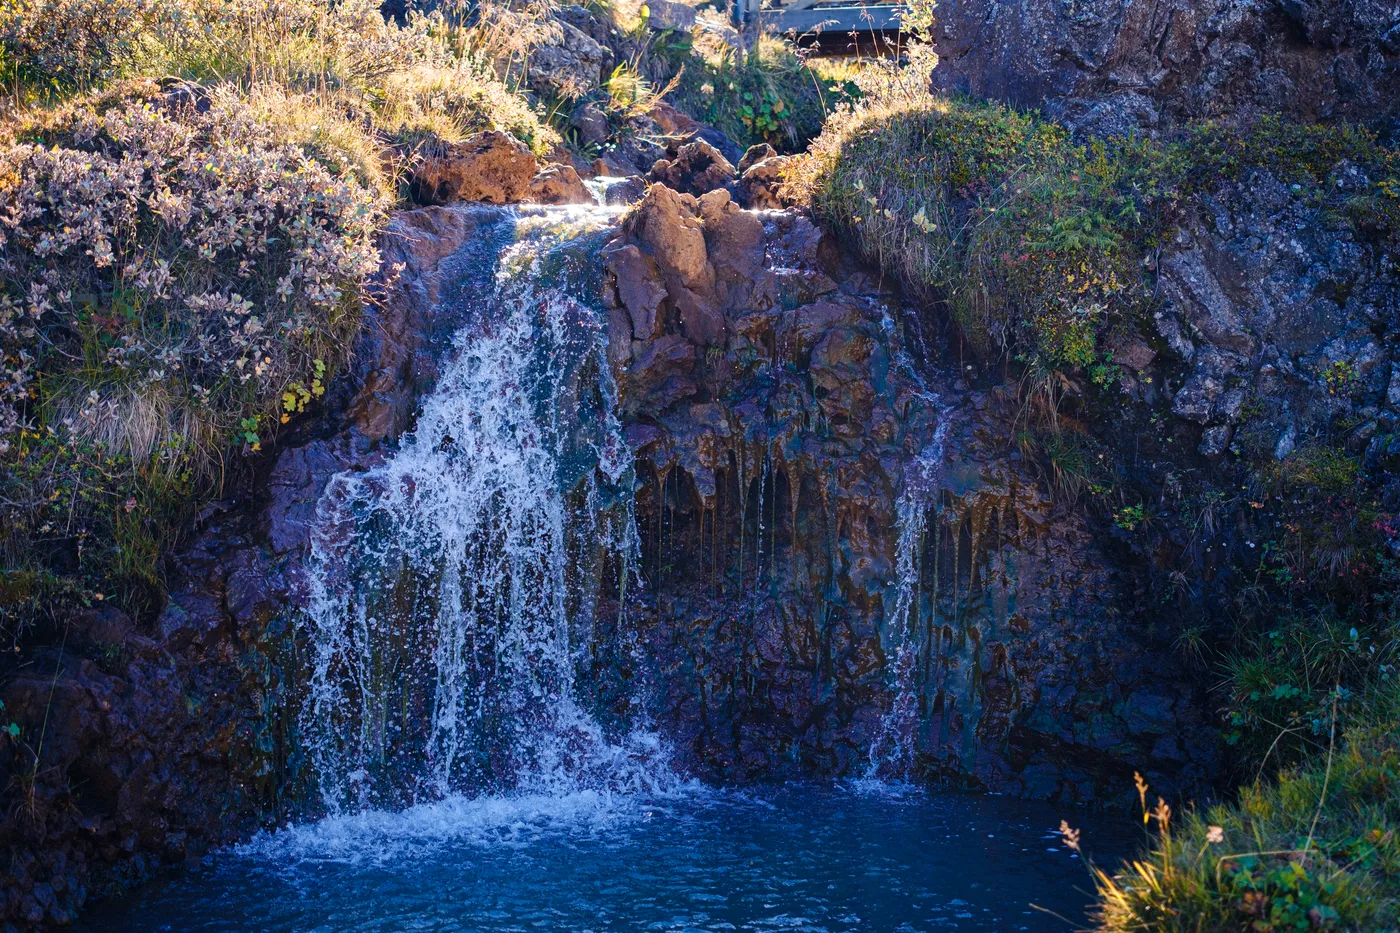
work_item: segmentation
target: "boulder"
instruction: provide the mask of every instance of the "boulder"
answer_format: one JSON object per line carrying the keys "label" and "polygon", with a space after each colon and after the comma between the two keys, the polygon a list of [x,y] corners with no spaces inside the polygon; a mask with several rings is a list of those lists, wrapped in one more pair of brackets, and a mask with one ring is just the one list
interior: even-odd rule
{"label": "boulder", "polygon": [[1084,0],[1070,8],[1058,0],[1025,0],[1010,17],[1002,0],[964,0],[940,6],[935,48],[941,59],[931,78],[941,90],[1042,108],[1051,116],[1094,132],[1155,131],[1158,126],[1190,118],[1276,112],[1307,120],[1374,118],[1400,96],[1400,42],[1394,4],[1369,0],[1312,0],[1286,3],[1251,0],[1175,0],[1150,4],[1127,0]]}
{"label": "boulder", "polygon": [[697,195],[728,185],[735,180],[736,172],[734,167],[720,151],[704,139],[696,139],[679,148],[674,159],[661,159],[654,164],[647,177],[654,184],[662,184],[676,191]]}
{"label": "boulder", "polygon": [[751,164],[743,171],[738,184],[736,194],[741,204],[750,209],[777,209],[792,206],[792,202],[781,195],[782,176],[788,165],[789,157],[773,155]]}
{"label": "boulder", "polygon": [[612,130],[605,111],[596,102],[586,101],[577,107],[570,117],[569,126],[577,132],[579,142],[591,145],[601,145],[606,142]]}
{"label": "boulder", "polygon": [[697,13],[695,7],[678,0],[648,0],[647,6],[650,12],[646,25],[653,31],[662,31],[673,30],[688,31],[696,25]]}
{"label": "boulder", "polygon": [[748,148],[736,166],[736,170],[739,175],[743,175],[749,168],[758,162],[778,155],[777,151],[770,145],[766,143],[759,143]]}
{"label": "boulder", "polygon": [[581,97],[597,89],[601,84],[604,65],[610,58],[610,54],[604,46],[573,24],[558,18],[539,25],[541,33],[531,49],[527,61],[521,66],[524,79],[531,89],[543,95],[570,98]]}
{"label": "boulder", "polygon": [[633,175],[616,181],[608,183],[604,189],[604,203],[609,206],[619,206],[631,204],[642,198],[645,194],[647,186],[644,177]]}
{"label": "boulder", "polygon": [[414,199],[420,204],[446,204],[461,201],[477,201],[495,204],[513,203],[524,198],[539,167],[538,160],[526,145],[505,132],[489,131],[476,134],[460,143],[447,145],[439,152],[428,156],[413,170],[410,183]]}
{"label": "boulder", "polygon": [[579,204],[594,204],[594,198],[575,169],[571,165],[555,164],[545,167],[531,179],[527,192],[528,200],[534,203],[550,205]]}
{"label": "boulder", "polygon": [[653,184],[630,217],[628,226],[646,252],[655,259],[665,275],[674,279],[685,288],[707,288],[713,284],[713,270],[708,261],[704,232],[697,214],[698,203],[694,197],[679,193],[663,184]]}

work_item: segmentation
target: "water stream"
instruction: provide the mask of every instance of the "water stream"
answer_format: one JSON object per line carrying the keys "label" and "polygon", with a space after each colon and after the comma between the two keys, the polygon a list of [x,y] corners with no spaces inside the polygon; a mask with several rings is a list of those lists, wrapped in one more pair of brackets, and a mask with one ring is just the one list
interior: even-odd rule
{"label": "water stream", "polygon": [[[464,324],[412,432],[380,467],[336,476],[319,503],[303,632],[312,657],[301,731],[321,818],[267,833],[135,898],[95,905],[84,921],[89,931],[238,933],[559,930],[1046,931],[1081,924],[1091,882],[1084,864],[1056,842],[1059,810],[1005,799],[916,792],[878,780],[906,776],[912,754],[919,551],[945,430],[911,467],[899,509],[899,576],[892,616],[895,704],[871,753],[873,780],[831,787],[788,786],[743,793],[702,788],[673,775],[664,742],[642,722],[615,723],[595,713],[579,673],[603,616],[613,640],[628,632],[626,591],[639,582],[632,460],[615,413],[616,390],[606,360],[605,317],[591,304],[599,250],[615,219],[597,208],[500,212],[461,271],[452,301]],[[1107,853],[1121,849],[1122,832],[1109,826],[1098,835]]]}

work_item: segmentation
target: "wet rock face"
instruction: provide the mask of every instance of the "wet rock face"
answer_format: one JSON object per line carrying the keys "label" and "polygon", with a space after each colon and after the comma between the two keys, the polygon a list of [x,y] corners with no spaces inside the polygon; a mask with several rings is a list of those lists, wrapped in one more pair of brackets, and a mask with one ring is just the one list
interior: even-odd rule
{"label": "wet rock face", "polygon": [[527,190],[528,200],[534,203],[549,205],[582,204],[593,203],[593,197],[583,182],[576,169],[568,165],[556,164],[547,166],[538,173],[530,182]]}
{"label": "wet rock face", "polygon": [[[622,414],[638,462],[637,508],[646,588],[641,635],[655,714],[696,772],[720,780],[861,774],[891,703],[892,661],[902,638],[913,639],[918,771],[969,778],[991,789],[1070,800],[1116,791],[1134,767],[1151,768],[1158,783],[1176,787],[1209,775],[1214,751],[1188,678],[1115,608],[1122,585],[1077,518],[1057,511],[1007,453],[1006,427],[991,396],[962,389],[946,374],[917,375],[901,347],[892,298],[858,268],[844,264],[822,232],[797,213],[758,215],[738,210],[721,190],[696,199],[654,185],[608,250],[611,360],[618,376]],[[919,494],[926,528],[911,559],[916,579],[903,581],[916,610],[907,620],[890,617],[899,597],[899,502],[913,483],[930,486]],[[705,327],[695,327],[694,308],[706,308]]]}
{"label": "wet rock face", "polygon": [[1312,2],[1260,2],[1256,0],[1096,0],[1073,4],[1036,0],[1012,8],[995,0],[946,0],[937,7],[936,48],[942,58],[933,78],[939,88],[1048,108],[1050,115],[1097,132],[1152,131],[1161,120],[1250,112],[1280,112],[1306,119],[1375,119],[1393,105],[1400,87],[1396,63],[1400,45],[1387,40],[1397,25],[1397,10],[1388,0],[1316,0]]}
{"label": "wet rock face", "polygon": [[[1192,688],[1134,620],[1115,614],[1131,584],[1118,578],[1076,517],[1056,510],[1010,455],[1006,420],[994,395],[965,388],[947,372],[915,370],[901,346],[900,311],[875,277],[845,259],[825,234],[797,212],[744,212],[723,188],[694,198],[654,184],[600,255],[611,364],[619,386],[618,412],[636,460],[636,509],[644,590],[628,590],[627,631],[599,634],[599,666],[585,683],[625,684],[651,711],[692,773],[722,781],[861,774],[892,702],[892,659],[910,644],[916,717],[910,725],[919,773],[958,776],[992,789],[1071,801],[1121,791],[1135,766],[1164,791],[1210,773],[1212,749]],[[3,687],[7,715],[36,729],[50,709],[41,769],[0,820],[14,875],[3,891],[4,921],[25,929],[64,922],[108,879],[144,877],[290,815],[297,804],[299,666],[307,656],[285,607],[304,604],[310,533],[331,476],[376,467],[410,424],[458,327],[456,293],[482,291],[493,270],[472,252],[493,247],[503,212],[485,205],[451,205],[398,214],[384,238],[385,271],[349,370],[328,392],[323,422],[299,425],[235,498],[209,507],[168,569],[170,600],[156,618],[140,622],[101,609],[72,620],[69,638]],[[899,580],[900,499],[918,483],[925,530],[914,543],[911,578]],[[13,746],[0,742],[0,766],[14,774]],[[901,584],[915,611],[894,619]]]}
{"label": "wet rock face", "polygon": [[[0,824],[12,873],[0,897],[0,917],[18,929],[48,928],[72,922],[88,897],[102,894],[109,883],[143,879],[161,865],[181,864],[254,829],[254,813],[279,814],[275,762],[285,760],[288,723],[282,712],[289,702],[272,659],[280,656],[287,634],[267,626],[286,594],[286,582],[270,554],[250,543],[257,534],[246,516],[217,516],[185,556],[182,588],[155,626],[139,625],[118,611],[95,609],[68,620],[62,647],[38,655],[29,669],[4,686],[6,714],[34,727],[34,741],[43,735],[39,769],[30,769],[17,807],[7,807]],[[0,765],[14,776],[13,751],[5,749]]]}

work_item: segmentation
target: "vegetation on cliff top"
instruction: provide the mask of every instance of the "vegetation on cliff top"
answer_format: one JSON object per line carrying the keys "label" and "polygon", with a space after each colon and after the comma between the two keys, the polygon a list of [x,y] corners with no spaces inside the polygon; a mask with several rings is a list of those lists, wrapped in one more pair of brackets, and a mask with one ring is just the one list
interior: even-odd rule
{"label": "vegetation on cliff top", "polygon": [[1379,145],[1371,134],[1357,127],[1319,127],[1266,118],[1244,126],[1205,121],[1162,143],[1134,137],[1076,141],[1062,125],[999,103],[951,99],[930,94],[922,78],[937,60],[916,51],[914,63],[897,75],[876,67],[860,77],[864,98],[836,113],[786,177],[790,191],[915,293],[945,305],[965,339],[982,355],[1011,354],[1037,372],[1087,377],[1101,387],[1116,381],[1112,336],[1138,326],[1153,305],[1153,255],[1193,196],[1258,169],[1327,197],[1326,184],[1339,165],[1358,164],[1376,179],[1368,192],[1337,199],[1334,206],[1382,237],[1400,237],[1400,155]]}

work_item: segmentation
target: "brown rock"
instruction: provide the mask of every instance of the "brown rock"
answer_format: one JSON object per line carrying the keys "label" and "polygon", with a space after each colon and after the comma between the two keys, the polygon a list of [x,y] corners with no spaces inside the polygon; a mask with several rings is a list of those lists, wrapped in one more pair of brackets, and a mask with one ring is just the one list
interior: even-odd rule
{"label": "brown rock", "polygon": [[726,329],[725,315],[710,294],[700,293],[683,287],[673,292],[672,297],[678,313],[678,322],[685,336],[699,346],[708,347],[722,344]]}
{"label": "brown rock", "polygon": [[632,175],[615,182],[606,185],[604,189],[604,202],[610,206],[622,206],[630,204],[638,200],[644,196],[647,186],[644,178],[638,175]]}
{"label": "brown rock", "polygon": [[738,174],[742,175],[753,165],[765,159],[777,156],[777,151],[770,145],[766,143],[760,143],[748,148],[738,164],[737,169]]}
{"label": "brown rock", "polygon": [[625,243],[606,250],[604,254],[605,265],[615,275],[618,297],[630,319],[631,336],[639,340],[648,340],[658,335],[660,322],[658,311],[667,293],[656,263],[635,245]]}
{"label": "brown rock", "polygon": [[717,272],[728,271],[734,282],[754,279],[764,269],[765,237],[762,221],[754,214],[741,210],[724,189],[717,189],[700,198],[700,203],[705,239],[710,260]]}
{"label": "brown rock", "polygon": [[663,184],[677,191],[699,195],[727,185],[733,181],[736,173],[734,167],[719,150],[706,140],[697,138],[681,147],[673,160],[659,159],[648,174],[648,181]]}
{"label": "brown rock", "polygon": [[415,200],[427,204],[444,204],[459,201],[478,201],[497,204],[513,203],[525,197],[538,168],[538,161],[529,148],[508,134],[500,131],[490,131],[473,135],[463,142],[448,146],[442,153],[428,157],[413,173],[411,184]]}
{"label": "brown rock", "polygon": [[699,123],[663,100],[653,104],[648,111],[647,115],[663,133],[669,136],[692,136],[702,128]]}
{"label": "brown rock", "polygon": [[714,273],[708,262],[704,232],[696,213],[698,205],[693,197],[681,194],[663,184],[653,184],[630,217],[629,226],[646,252],[653,257],[666,275],[676,277],[681,285],[691,288],[709,288],[713,283]]}
{"label": "brown rock", "polygon": [[653,341],[639,344],[634,350],[632,365],[628,370],[625,388],[627,406],[634,410],[643,407],[653,410],[661,410],[680,398],[688,397],[696,393],[696,385],[689,375],[694,368],[697,357],[695,346],[679,334],[667,334]]}
{"label": "brown rock", "polygon": [[790,206],[792,202],[782,197],[780,191],[782,176],[790,157],[773,155],[753,163],[744,171],[737,187],[739,200],[749,209],[779,209]]}
{"label": "brown rock", "polygon": [[570,165],[555,164],[546,167],[531,179],[528,189],[528,200],[535,203],[551,205],[574,204],[592,204],[594,199],[576,170]]}

